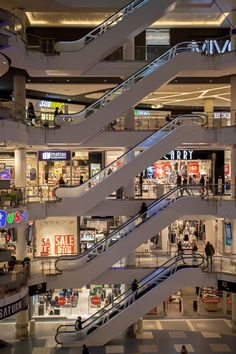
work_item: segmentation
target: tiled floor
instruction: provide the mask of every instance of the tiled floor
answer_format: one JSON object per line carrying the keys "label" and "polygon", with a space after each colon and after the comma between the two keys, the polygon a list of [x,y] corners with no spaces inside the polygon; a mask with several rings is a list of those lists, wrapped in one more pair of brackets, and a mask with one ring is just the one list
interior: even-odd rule
{"label": "tiled floor", "polygon": [[[90,354],[159,354],[173,354],[180,353],[182,345],[185,345],[189,353],[202,354],[212,354],[235,353],[236,334],[233,334],[227,320],[222,319],[212,320],[194,319],[184,320],[145,320],[143,324],[144,331],[135,338],[124,336],[119,336],[104,347],[90,348]],[[36,333],[37,337],[29,338],[22,340],[15,340],[14,335],[15,328],[13,324],[0,323],[0,327],[1,339],[8,341],[13,345],[12,354],[80,354],[82,349],[76,347],[64,348],[57,346],[54,340],[55,329],[61,323],[36,323]]]}

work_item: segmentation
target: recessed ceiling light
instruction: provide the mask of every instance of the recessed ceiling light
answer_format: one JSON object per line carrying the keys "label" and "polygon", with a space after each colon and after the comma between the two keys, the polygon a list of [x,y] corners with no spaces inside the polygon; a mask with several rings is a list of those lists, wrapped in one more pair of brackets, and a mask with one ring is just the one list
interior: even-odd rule
{"label": "recessed ceiling light", "polygon": [[107,80],[104,80],[104,82],[107,82]]}
{"label": "recessed ceiling light", "polygon": [[5,61],[2,63],[5,65],[8,63]]}
{"label": "recessed ceiling light", "polygon": [[71,80],[68,79],[65,81],[69,82]]}
{"label": "recessed ceiling light", "polygon": [[28,79],[28,83],[29,82],[32,80]]}

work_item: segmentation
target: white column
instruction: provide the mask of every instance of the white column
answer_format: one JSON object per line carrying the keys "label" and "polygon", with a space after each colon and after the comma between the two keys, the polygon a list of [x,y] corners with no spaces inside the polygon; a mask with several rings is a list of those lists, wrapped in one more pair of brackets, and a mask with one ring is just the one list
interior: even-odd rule
{"label": "white column", "polygon": [[123,60],[130,61],[134,61],[135,59],[135,41],[134,37],[130,39],[129,40],[126,44],[123,45]]}
{"label": "white column", "polygon": [[205,220],[205,228],[206,238],[205,242],[209,241],[213,246],[216,250],[216,229],[215,224],[216,224],[214,219],[207,219],[209,220]]}
{"label": "white column", "polygon": [[232,199],[234,199],[236,195],[236,190],[235,186],[236,182],[236,145],[235,145],[231,147],[231,195]]}
{"label": "white column", "polygon": [[26,226],[23,224],[21,224],[17,226],[17,231],[16,248],[16,259],[19,260],[23,260],[24,256],[25,258],[27,254],[27,243]]}
{"label": "white column", "polygon": [[[233,1],[233,8],[231,12],[231,19],[234,29],[236,29],[236,1],[234,0]],[[236,34],[234,30],[233,33],[231,35],[231,41],[232,51],[235,50],[236,50]]]}
{"label": "white column", "polygon": [[204,112],[208,117],[208,125],[209,127],[213,127],[213,121],[214,105],[214,98],[208,97],[210,98],[205,98],[204,101]]}
{"label": "white column", "polygon": [[130,109],[130,110],[126,112],[124,116],[125,116],[124,129],[127,130],[135,130],[135,119],[134,108]]}
{"label": "white column", "polygon": [[226,316],[227,314],[227,292],[225,291],[221,292],[223,293],[222,301],[222,305],[223,315]]}
{"label": "white column", "polygon": [[236,332],[236,294],[234,293],[232,293],[232,331],[235,332]]}
{"label": "white column", "polygon": [[169,232],[169,228],[167,227],[161,231],[161,246],[162,252],[167,253],[169,252],[169,237],[168,239]]}
{"label": "white column", "polygon": [[236,123],[236,75],[232,75],[234,76],[231,76],[231,125],[235,125]]}
{"label": "white column", "polygon": [[13,84],[14,87],[13,92],[15,107],[16,117],[14,117],[18,120],[25,121],[26,116],[25,118],[26,94],[26,88],[25,77],[21,75],[22,76],[19,75],[15,76],[14,75]]}
{"label": "white column", "polygon": [[16,332],[15,333],[17,338],[22,338],[28,336],[28,310],[24,310],[19,312],[16,314],[16,325],[15,323],[16,328]]}
{"label": "white column", "polygon": [[25,187],[26,185],[26,153],[25,149],[21,148],[15,150],[15,186],[18,187]]}

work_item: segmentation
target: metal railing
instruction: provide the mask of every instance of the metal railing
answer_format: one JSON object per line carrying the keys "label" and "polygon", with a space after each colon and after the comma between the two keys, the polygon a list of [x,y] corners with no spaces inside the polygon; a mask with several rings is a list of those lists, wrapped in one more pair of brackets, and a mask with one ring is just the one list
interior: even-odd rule
{"label": "metal railing", "polygon": [[15,293],[17,293],[23,288],[21,287],[27,286],[28,281],[29,277],[29,268],[26,264],[22,271],[15,271],[7,273],[1,276],[0,295],[0,299],[7,297],[5,296],[11,295]]}
{"label": "metal railing", "polygon": [[[101,240],[94,245],[87,251],[82,254],[75,256],[62,256],[57,258],[55,265],[57,270],[60,271],[65,267],[68,267],[69,261],[73,264],[76,259],[76,266],[81,266],[91,261],[102,254],[108,249],[118,242],[122,239],[129,236],[134,230],[154,216],[160,213],[165,209],[172,205],[176,201],[183,197],[186,190],[186,186],[179,186],[174,188],[162,196],[162,197],[150,204],[145,212],[136,214],[106,237]],[[189,186],[189,189],[198,191],[198,196],[205,197],[206,190],[202,187],[196,186]]]}
{"label": "metal railing", "polygon": [[138,300],[142,298],[148,293],[155,289],[162,283],[173,277],[175,273],[185,268],[201,268],[203,271],[207,266],[205,258],[202,255],[197,254],[191,255],[176,256],[170,259],[159,268],[150,274],[139,282],[137,290],[128,289],[127,291],[120,295],[110,304],[104,307],[86,320],[82,322],[82,328],[79,332],[75,330],[75,325],[62,325],[58,327],[56,336],[55,337],[57,343],[59,344],[70,341],[77,341],[87,336],[105,324],[117,315],[124,311]]}
{"label": "metal railing", "polygon": [[138,9],[144,6],[150,0],[134,0],[107,19],[94,29],[82,38],[78,40],[74,41],[66,42],[57,42],[55,45],[55,49],[59,52],[74,52],[81,48],[102,35],[115,25],[120,22],[133,13]]}
{"label": "metal railing", "polygon": [[53,56],[57,54],[57,53],[55,50],[55,39],[51,37],[43,37],[35,35],[28,33],[26,33],[26,49],[29,50],[34,51],[38,51],[43,54],[49,56]]}
{"label": "metal railing", "polygon": [[[116,160],[107,166],[102,170],[87,181],[82,185],[78,187],[81,195],[82,194],[94,187],[120,169],[129,163],[136,158],[142,153],[149,148],[166,137],[170,133],[171,133],[181,125],[188,124],[197,124],[203,126],[207,125],[207,117],[203,114],[195,114],[191,115],[183,115],[176,118],[162,127],[162,128],[152,134],[147,138],[146,138]],[[60,198],[60,189],[63,191],[63,187],[56,190],[56,195]],[[72,187],[65,187],[70,189]]]}

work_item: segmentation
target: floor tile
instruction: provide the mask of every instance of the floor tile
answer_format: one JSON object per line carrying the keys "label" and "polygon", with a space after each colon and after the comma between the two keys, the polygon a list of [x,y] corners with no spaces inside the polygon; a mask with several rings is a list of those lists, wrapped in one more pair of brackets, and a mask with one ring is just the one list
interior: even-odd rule
{"label": "floor tile", "polygon": [[172,332],[168,332],[168,333],[170,337],[171,338],[175,339],[176,338],[187,338],[187,336],[185,332],[181,331],[177,332],[179,331],[170,331]]}
{"label": "floor tile", "polygon": [[124,349],[123,345],[113,345],[109,346],[106,346],[105,349],[107,354],[109,353],[113,354],[114,353],[124,353]]}
{"label": "floor tile", "polygon": [[204,338],[221,338],[221,335],[217,333],[211,332],[201,332],[201,334],[202,334]]}
{"label": "floor tile", "polygon": [[138,333],[136,334],[136,338],[139,339],[153,339],[154,337],[152,332],[144,332],[140,334]]}
{"label": "floor tile", "polygon": [[174,345],[176,352],[180,353],[182,348],[182,345],[186,345],[185,346],[189,353],[195,352],[195,351],[192,346],[191,344],[187,344],[183,343],[181,344],[176,344]]}
{"label": "floor tile", "polygon": [[158,321],[143,321],[143,328],[148,330],[152,330],[153,328],[153,330],[157,329],[157,324],[156,322]]}
{"label": "floor tile", "polygon": [[157,346],[155,345],[139,345],[139,351],[142,353],[156,353],[157,351]]}
{"label": "floor tile", "polygon": [[225,352],[231,352],[231,350],[227,344],[210,344],[211,350],[214,352],[222,353]]}

